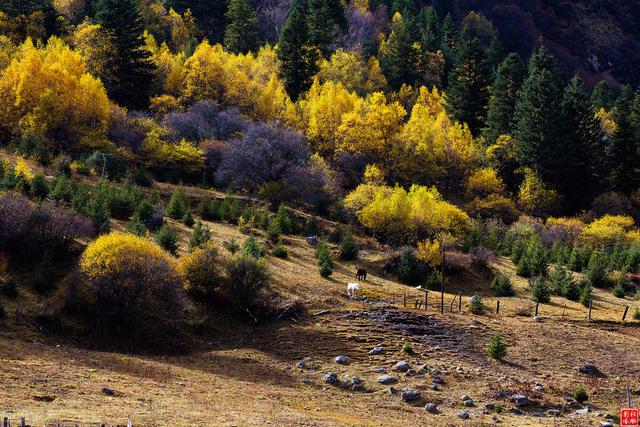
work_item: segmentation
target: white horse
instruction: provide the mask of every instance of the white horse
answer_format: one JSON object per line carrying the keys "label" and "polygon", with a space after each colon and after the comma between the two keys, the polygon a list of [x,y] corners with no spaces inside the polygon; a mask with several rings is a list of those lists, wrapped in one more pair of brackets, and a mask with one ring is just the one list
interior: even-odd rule
{"label": "white horse", "polygon": [[357,294],[359,290],[359,284],[357,283],[349,283],[347,286],[347,295],[352,298],[358,297],[357,296]]}

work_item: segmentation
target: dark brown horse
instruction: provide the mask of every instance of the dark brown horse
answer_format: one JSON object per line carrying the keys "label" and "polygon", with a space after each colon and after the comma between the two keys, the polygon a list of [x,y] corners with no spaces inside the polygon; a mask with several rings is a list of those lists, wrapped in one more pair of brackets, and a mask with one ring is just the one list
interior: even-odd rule
{"label": "dark brown horse", "polygon": [[366,281],[367,275],[367,270],[362,268],[358,268],[356,274],[356,280],[361,280]]}

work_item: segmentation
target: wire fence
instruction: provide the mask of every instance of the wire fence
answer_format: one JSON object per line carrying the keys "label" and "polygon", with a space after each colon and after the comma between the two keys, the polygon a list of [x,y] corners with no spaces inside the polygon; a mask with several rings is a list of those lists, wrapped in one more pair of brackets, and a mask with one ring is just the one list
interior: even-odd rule
{"label": "wire fence", "polygon": [[[534,301],[519,298],[501,297],[482,297],[483,315],[509,317],[521,316],[530,317],[537,316],[541,318],[564,321],[596,321],[617,322],[634,321],[633,316],[638,304],[627,299],[620,305],[597,299],[591,300],[586,306],[576,302],[567,300],[561,301],[554,299],[548,303],[538,303]],[[392,294],[390,303],[398,307],[434,313],[456,313],[469,311],[469,304],[471,297],[460,294],[454,294],[442,293],[438,291],[429,291],[409,289],[405,292]]]}

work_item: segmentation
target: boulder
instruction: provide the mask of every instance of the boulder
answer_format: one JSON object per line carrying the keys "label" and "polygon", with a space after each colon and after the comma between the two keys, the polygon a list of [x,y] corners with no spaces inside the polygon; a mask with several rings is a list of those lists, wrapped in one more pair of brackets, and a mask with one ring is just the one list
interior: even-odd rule
{"label": "boulder", "polygon": [[438,407],[435,403],[427,403],[425,406],[425,410],[430,413],[434,413],[434,414],[439,412]]}
{"label": "boulder", "polygon": [[583,374],[594,376],[599,374],[600,372],[594,363],[586,363],[585,364],[579,367],[578,371]]}
{"label": "boulder", "polygon": [[347,357],[343,355],[340,355],[335,358],[335,362],[339,364],[346,364],[348,363],[348,359]]}
{"label": "boulder", "polygon": [[338,376],[337,374],[333,372],[330,372],[326,374],[323,379],[325,383],[332,384],[332,385],[338,382]]}
{"label": "boulder", "polygon": [[457,417],[464,420],[468,419],[470,415],[469,414],[469,413],[465,411],[466,412],[461,412],[457,414]]}
{"label": "boulder", "polygon": [[386,385],[398,383],[398,378],[390,375],[384,375],[382,376],[381,376],[377,379],[378,383]]}
{"label": "boulder", "polygon": [[527,396],[522,394],[516,394],[512,396],[512,401],[519,407],[524,407],[528,406],[530,402]]}
{"label": "boulder", "polygon": [[409,389],[402,391],[401,396],[402,401],[406,403],[410,403],[419,400],[421,397],[421,392],[418,390]]}
{"label": "boulder", "polygon": [[382,347],[374,347],[369,353],[369,354],[374,355],[378,355],[384,352],[384,348]]}
{"label": "boulder", "polygon": [[394,365],[393,369],[400,372],[407,372],[412,367],[405,361],[399,361]]}

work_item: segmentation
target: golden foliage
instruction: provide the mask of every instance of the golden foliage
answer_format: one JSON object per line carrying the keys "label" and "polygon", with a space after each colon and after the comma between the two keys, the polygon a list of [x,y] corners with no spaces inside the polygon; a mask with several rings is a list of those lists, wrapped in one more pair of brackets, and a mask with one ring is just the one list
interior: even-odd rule
{"label": "golden foliage", "polygon": [[440,243],[438,240],[434,241],[424,240],[426,241],[419,241],[417,245],[416,258],[421,261],[428,265],[432,268],[436,268],[442,265],[442,256]]}
{"label": "golden foliage", "polygon": [[540,214],[552,211],[558,202],[559,196],[555,190],[548,188],[539,176],[532,170],[528,168],[524,170],[524,180],[520,187],[518,195],[518,203],[523,210],[530,214]]}
{"label": "golden foliage", "polygon": [[639,236],[637,229],[634,229],[635,223],[632,217],[619,215],[606,215],[603,217],[595,220],[585,228],[582,236],[585,241],[593,246],[606,246],[611,245],[617,242],[626,243],[633,243],[637,241]]}

